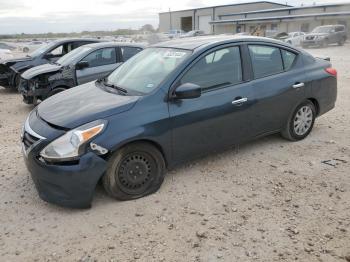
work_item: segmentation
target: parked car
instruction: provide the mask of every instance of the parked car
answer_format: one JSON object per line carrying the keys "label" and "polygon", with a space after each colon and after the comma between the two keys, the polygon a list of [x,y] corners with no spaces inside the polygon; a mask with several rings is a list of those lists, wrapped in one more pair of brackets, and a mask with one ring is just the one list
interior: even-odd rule
{"label": "parked car", "polygon": [[180,37],[183,38],[189,37],[204,36],[205,34],[205,32],[201,30],[194,30],[190,31],[181,35]]}
{"label": "parked car", "polygon": [[285,42],[292,45],[296,46],[300,46],[302,38],[303,39],[305,35],[305,33],[303,32],[292,32],[288,33],[287,39],[286,37],[284,40]]}
{"label": "parked car", "polygon": [[38,100],[43,100],[53,95],[70,88],[89,82],[93,81],[106,76],[124,62],[143,49],[142,45],[115,43],[98,43],[85,45],[78,48],[67,54],[54,63],[41,65],[30,69],[26,71],[22,74],[19,86],[19,90],[23,97],[23,101],[28,104],[36,104]]}
{"label": "parked car", "polygon": [[28,55],[24,57],[13,59],[5,60],[0,62],[0,86],[7,88],[17,88],[20,80],[20,75],[27,70],[35,66],[57,61],[61,57],[78,47],[86,44],[98,42],[98,40],[94,39],[66,39],[64,40],[58,40],[51,43],[43,46]]}
{"label": "parked car", "polygon": [[181,36],[186,33],[182,30],[178,30],[176,29],[174,30],[170,30],[167,34],[167,35],[170,39],[182,37]]}
{"label": "parked car", "polygon": [[16,47],[12,45],[5,43],[0,43],[0,49],[10,50],[11,51],[16,50]]}
{"label": "parked car", "polygon": [[280,133],[288,140],[297,141],[306,138],[312,130],[316,118],[335,107],[337,92],[336,70],[332,68],[329,61],[315,58],[302,50],[273,39],[248,37],[212,36],[208,37],[181,39],[160,43],[144,50],[120,66],[103,81],[91,82],[60,93],[42,102],[30,114],[25,122],[22,137],[24,159],[41,198],[49,202],[72,207],[89,207],[97,183],[101,180],[108,194],[117,199],[126,200],[139,198],[157,191],[163,182],[166,169],[188,160],[269,134]]}
{"label": "parked car", "polygon": [[11,59],[13,58],[13,54],[10,50],[4,49],[0,49],[0,64],[2,60]]}
{"label": "parked car", "polygon": [[329,44],[333,44],[337,43],[339,45],[344,45],[347,39],[347,35],[346,28],[344,25],[327,25],[325,26],[321,26],[317,27],[310,33],[306,34],[302,40],[301,39],[301,44],[303,48],[306,48],[310,46],[316,46],[325,47],[329,45]]}

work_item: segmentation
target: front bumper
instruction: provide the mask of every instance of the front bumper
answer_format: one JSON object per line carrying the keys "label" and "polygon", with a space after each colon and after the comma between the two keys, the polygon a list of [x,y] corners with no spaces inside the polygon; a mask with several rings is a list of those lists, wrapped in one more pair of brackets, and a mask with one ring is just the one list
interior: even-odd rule
{"label": "front bumper", "polygon": [[69,165],[58,165],[48,164],[41,161],[31,154],[24,156],[26,166],[30,173],[40,197],[44,201],[62,206],[76,208],[90,208],[95,188],[100,178],[106,169],[106,161],[99,157],[94,153],[90,152],[80,158],[79,162],[77,164]]}
{"label": "front bumper", "polygon": [[[70,163],[52,164],[46,162],[39,157],[40,152],[47,144],[53,140],[53,137],[45,138],[38,134],[44,131],[48,132],[53,127],[49,127],[45,122],[41,120],[32,113],[29,119],[36,122],[30,122],[30,125],[37,130],[33,131],[29,125],[29,120],[27,121],[22,133],[23,153],[26,166],[30,173],[40,197],[44,201],[62,206],[76,208],[86,208],[90,207],[95,189],[98,182],[101,177],[106,170],[107,166],[107,162],[93,152],[89,152],[84,155],[77,161]],[[52,130],[51,134],[56,130]]]}
{"label": "front bumper", "polygon": [[18,87],[18,91],[22,94],[23,98],[23,102],[24,102],[27,104],[36,104],[34,103],[38,97],[42,99],[44,97],[46,98],[48,95],[50,90],[47,88],[32,88],[32,86],[36,83],[34,82],[29,82],[32,80],[29,80],[22,78],[21,77],[20,82]]}

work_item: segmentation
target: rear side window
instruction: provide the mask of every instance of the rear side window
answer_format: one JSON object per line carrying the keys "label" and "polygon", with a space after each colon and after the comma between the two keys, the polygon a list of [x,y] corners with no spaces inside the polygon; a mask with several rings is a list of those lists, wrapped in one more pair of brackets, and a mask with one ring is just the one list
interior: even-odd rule
{"label": "rear side window", "polygon": [[116,63],[116,49],[114,48],[104,48],[95,51],[86,56],[83,60],[88,62],[90,68],[93,67],[101,66],[105,65],[112,64]]}
{"label": "rear side window", "polygon": [[121,47],[121,51],[123,59],[123,61],[126,61],[127,60],[142,50],[141,48],[133,47]]}
{"label": "rear side window", "polygon": [[335,28],[335,32],[340,32],[344,31],[344,27],[340,26],[339,26]]}
{"label": "rear side window", "polygon": [[283,63],[281,55],[280,49],[275,47],[270,46],[254,45],[249,45],[249,50],[252,62],[253,69],[255,78],[260,78],[271,75],[279,73],[283,71]]}
{"label": "rear side window", "polygon": [[282,49],[281,51],[284,65],[284,70],[287,71],[292,67],[297,56],[296,55],[296,54]]}
{"label": "rear side window", "polygon": [[222,87],[236,84],[242,82],[242,71],[240,50],[239,47],[231,47],[227,48],[224,48],[211,53],[201,59],[190,69],[185,74],[181,80],[181,84],[188,83],[192,83],[200,86],[203,91]]}

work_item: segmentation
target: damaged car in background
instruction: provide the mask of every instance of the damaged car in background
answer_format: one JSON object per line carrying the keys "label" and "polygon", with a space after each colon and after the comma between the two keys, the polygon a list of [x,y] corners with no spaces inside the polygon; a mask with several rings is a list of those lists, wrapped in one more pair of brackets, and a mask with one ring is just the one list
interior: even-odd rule
{"label": "damaged car in background", "polygon": [[82,46],[74,50],[61,58],[56,62],[42,65],[29,69],[21,75],[20,83],[18,88],[23,97],[23,101],[28,104],[36,104],[38,100],[43,100],[53,95],[70,88],[105,77],[122,63],[132,57],[143,49],[142,45],[123,43],[106,42],[104,43],[96,43]]}
{"label": "damaged car in background", "polygon": [[347,31],[345,26],[343,25],[324,25],[326,26],[321,26],[317,27],[311,32],[305,35],[303,39],[301,41],[301,45],[303,48],[307,48],[311,46],[326,47],[330,44],[337,44],[341,46],[346,42],[347,38]]}
{"label": "damaged car in background", "polygon": [[37,49],[33,52],[23,57],[14,59],[2,60],[0,63],[0,86],[7,88],[11,88],[16,89],[19,83],[21,74],[32,67],[56,61],[61,57],[80,46],[92,43],[100,42],[96,39],[66,39],[64,40],[59,40],[52,42]]}

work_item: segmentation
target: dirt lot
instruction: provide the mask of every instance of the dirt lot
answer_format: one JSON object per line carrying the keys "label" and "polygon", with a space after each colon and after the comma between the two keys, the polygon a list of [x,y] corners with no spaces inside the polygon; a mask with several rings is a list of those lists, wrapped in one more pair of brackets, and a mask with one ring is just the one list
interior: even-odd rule
{"label": "dirt lot", "polygon": [[[74,210],[57,207],[40,200],[22,160],[19,138],[22,123],[32,108],[22,103],[20,95],[0,88],[0,251],[1,261],[217,261],[350,261],[350,71],[350,45],[343,47],[330,47],[326,49],[310,49],[311,53],[320,56],[330,56],[334,66],[339,72],[339,95],[336,109],[318,119],[313,132],[306,140],[296,143],[287,142],[277,135],[267,137],[217,155],[213,155],[170,171],[160,191],[148,197],[134,201],[120,202],[109,199],[101,188],[97,189],[92,208],[87,210]],[[324,164],[324,160],[331,160],[336,166]]]}

